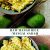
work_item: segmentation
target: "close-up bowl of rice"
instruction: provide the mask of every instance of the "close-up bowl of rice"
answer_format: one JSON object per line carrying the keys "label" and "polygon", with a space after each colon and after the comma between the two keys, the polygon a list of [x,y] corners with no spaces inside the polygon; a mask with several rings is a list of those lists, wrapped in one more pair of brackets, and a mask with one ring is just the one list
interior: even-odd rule
{"label": "close-up bowl of rice", "polygon": [[12,37],[8,36],[10,37],[5,37],[0,40],[0,50],[39,50],[37,44],[33,41],[35,40],[30,39],[32,38],[26,37]]}
{"label": "close-up bowl of rice", "polygon": [[3,13],[12,15],[19,14],[23,13],[27,11],[33,7],[37,1],[38,0],[0,0],[0,12],[4,12]]}

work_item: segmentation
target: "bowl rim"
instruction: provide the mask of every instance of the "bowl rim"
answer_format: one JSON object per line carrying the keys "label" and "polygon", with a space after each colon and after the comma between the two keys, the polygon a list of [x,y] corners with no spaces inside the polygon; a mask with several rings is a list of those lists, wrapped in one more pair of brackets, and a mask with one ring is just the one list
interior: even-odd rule
{"label": "bowl rim", "polygon": [[40,50],[39,49],[37,45],[33,39],[31,38],[30,38],[36,49],[36,50]]}
{"label": "bowl rim", "polygon": [[20,12],[15,12],[11,10],[6,10],[0,7],[0,12],[2,12],[6,14],[12,15],[21,14],[27,11],[34,6],[34,5],[37,1],[38,0],[34,0],[34,2],[28,7],[19,13]]}

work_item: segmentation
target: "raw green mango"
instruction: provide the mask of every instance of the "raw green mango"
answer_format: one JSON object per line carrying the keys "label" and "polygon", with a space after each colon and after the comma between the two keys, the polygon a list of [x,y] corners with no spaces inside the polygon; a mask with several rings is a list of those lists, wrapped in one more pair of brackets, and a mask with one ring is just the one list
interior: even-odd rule
{"label": "raw green mango", "polygon": [[27,20],[27,25],[34,28],[39,28],[43,26],[45,22],[45,19],[43,15],[39,13],[36,13],[36,14]]}
{"label": "raw green mango", "polygon": [[39,50],[49,50],[47,45],[43,44],[40,44],[39,46]]}
{"label": "raw green mango", "polygon": [[20,26],[17,28],[26,28],[26,26]]}
{"label": "raw green mango", "polygon": [[11,20],[4,17],[5,16],[0,16],[0,28],[6,28],[11,22]]}

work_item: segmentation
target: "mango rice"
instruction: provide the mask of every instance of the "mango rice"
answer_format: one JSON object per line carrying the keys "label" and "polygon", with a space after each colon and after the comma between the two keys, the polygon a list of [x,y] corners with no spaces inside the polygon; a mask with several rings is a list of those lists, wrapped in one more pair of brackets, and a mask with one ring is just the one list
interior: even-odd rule
{"label": "mango rice", "polygon": [[0,7],[1,7],[7,10],[14,10],[20,12],[22,11],[20,10],[22,10],[28,5],[32,4],[34,1],[35,0],[0,0]]}
{"label": "mango rice", "polygon": [[31,44],[31,40],[27,37],[22,37],[21,39],[17,37],[14,37],[9,40],[3,40],[3,45],[0,50],[36,50]]}

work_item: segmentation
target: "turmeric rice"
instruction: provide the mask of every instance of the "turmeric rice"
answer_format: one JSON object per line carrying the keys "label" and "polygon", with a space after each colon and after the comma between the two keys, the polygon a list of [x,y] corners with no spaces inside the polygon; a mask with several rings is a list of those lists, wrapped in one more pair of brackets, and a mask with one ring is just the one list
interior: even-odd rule
{"label": "turmeric rice", "polygon": [[29,5],[33,3],[35,1],[33,0],[0,0],[0,7],[1,7],[7,10],[11,10],[21,12],[23,9],[27,7],[27,5]]}

